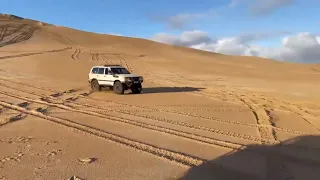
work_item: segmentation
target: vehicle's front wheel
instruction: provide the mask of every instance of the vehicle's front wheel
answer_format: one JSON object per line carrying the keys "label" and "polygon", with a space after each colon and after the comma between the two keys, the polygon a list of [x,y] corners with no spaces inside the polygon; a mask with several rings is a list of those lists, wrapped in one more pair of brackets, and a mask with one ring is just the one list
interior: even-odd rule
{"label": "vehicle's front wheel", "polygon": [[141,93],[142,89],[142,85],[140,84],[136,84],[138,85],[134,85],[131,89],[131,90],[133,94],[137,94]]}
{"label": "vehicle's front wheel", "polygon": [[91,83],[91,89],[95,91],[100,91],[101,90],[101,86],[99,84],[97,80],[92,80]]}
{"label": "vehicle's front wheel", "polygon": [[118,94],[124,94],[124,86],[120,81],[116,81],[114,84],[113,89],[114,92]]}

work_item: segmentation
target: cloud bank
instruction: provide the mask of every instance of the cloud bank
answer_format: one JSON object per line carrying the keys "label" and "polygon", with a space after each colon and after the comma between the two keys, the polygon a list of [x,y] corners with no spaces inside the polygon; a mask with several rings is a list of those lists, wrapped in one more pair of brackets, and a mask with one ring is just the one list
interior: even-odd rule
{"label": "cloud bank", "polygon": [[235,37],[229,37],[214,39],[207,34],[209,33],[198,30],[194,31],[188,31],[184,32],[179,35],[172,35],[165,33],[160,33],[155,35],[150,39],[158,42],[182,46],[208,51],[231,55],[256,56],[260,57],[269,58],[281,61],[285,61],[309,63],[320,63],[320,36],[315,35],[307,32],[303,32],[291,35],[288,35],[282,39],[280,47],[271,48],[267,48],[259,46],[253,43],[258,40],[262,40],[267,38],[286,34],[287,32],[266,33],[254,34],[248,34]]}

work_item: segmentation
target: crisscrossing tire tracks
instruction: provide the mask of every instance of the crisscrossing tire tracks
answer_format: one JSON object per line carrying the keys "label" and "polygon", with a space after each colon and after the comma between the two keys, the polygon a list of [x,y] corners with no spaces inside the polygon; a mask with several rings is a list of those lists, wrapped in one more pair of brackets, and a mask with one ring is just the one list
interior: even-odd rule
{"label": "crisscrossing tire tracks", "polygon": [[[265,127],[258,127],[258,131],[261,137],[266,138],[264,139],[276,140],[275,132],[274,129],[268,127],[272,127],[270,120],[270,118],[267,114],[264,108],[260,107],[260,106],[253,102],[251,102],[251,99],[247,100],[248,99],[243,98],[244,94],[242,97],[236,96],[238,98],[247,106],[249,107],[254,115],[256,120],[259,125],[269,125]],[[261,143],[263,144],[267,143],[262,141]]]}
{"label": "crisscrossing tire tracks", "polygon": [[[67,110],[67,111],[57,112],[48,112],[48,114],[57,113],[68,113],[68,111],[81,113],[102,118],[107,118],[107,120],[120,122],[123,123],[132,125],[151,130],[161,132],[168,134],[177,136],[188,139],[194,140],[198,142],[208,144],[206,145],[211,145],[229,148],[232,149],[237,149],[241,148],[242,144],[232,143],[234,142],[223,141],[212,138],[199,135],[188,132],[189,133],[178,130],[155,125],[146,123],[130,119],[120,117],[107,114],[103,114],[115,110],[109,110],[103,109],[103,111],[86,111],[82,110],[74,109],[70,107],[59,104],[51,103],[41,100],[41,101],[28,98],[15,95],[0,91],[0,93],[4,94],[8,96],[20,99],[25,100],[28,102],[33,102],[50,106],[57,107],[61,109]],[[83,105],[80,103],[72,103],[78,105],[82,105],[82,107],[94,107],[96,106]],[[34,93],[28,93],[30,94],[42,97]],[[21,91],[27,93],[29,92]],[[46,98],[42,98],[40,99],[44,99]]]}
{"label": "crisscrossing tire tracks", "polygon": [[[192,133],[191,136],[188,136],[184,138],[194,139],[192,140],[197,140],[199,142],[203,142],[207,144],[210,144],[218,146],[223,147],[234,149],[236,149],[241,145],[237,144],[231,143],[218,140],[212,139],[206,137],[200,136],[197,137],[197,134],[194,138]],[[169,128],[169,131],[162,131],[169,134],[177,135],[175,136],[177,136],[183,137],[185,136],[183,135],[187,133],[182,132],[183,134],[179,134],[179,131],[173,132],[173,134]],[[130,121],[132,120],[128,119],[126,119]],[[198,139],[199,137],[203,139]],[[103,117],[106,117],[104,114]],[[118,117],[113,116],[116,118]],[[36,104],[38,102],[37,100]],[[91,111],[90,115],[92,113]],[[22,99],[25,100],[27,99]],[[59,104],[58,106],[60,106]],[[100,114],[99,116],[101,116]]]}
{"label": "crisscrossing tire tracks", "polygon": [[[59,104],[51,103],[44,101],[40,100],[36,100],[29,98],[24,97],[17,95],[11,94],[6,92],[0,91],[0,94],[6,95],[12,97],[30,102],[34,102],[36,103],[48,105],[54,107],[71,111],[85,114],[100,117],[109,117],[109,119],[111,119],[115,121],[121,121],[125,123],[138,125],[142,127],[142,126],[151,128],[150,127],[154,128],[154,130],[158,130],[155,128],[162,128],[162,130],[167,128],[144,123],[135,121],[134,123],[133,120],[129,119],[120,118],[118,117],[105,114],[100,114],[95,112],[75,109],[70,107]],[[211,128],[200,126],[170,120],[159,118],[157,118],[153,120],[155,120],[181,126],[187,127],[193,129],[201,130],[210,132],[222,135],[248,140],[259,142],[261,141],[261,138],[253,136],[236,133],[227,131],[219,130]],[[177,130],[168,129],[167,130],[175,131]],[[211,138],[203,137],[202,138],[210,139]],[[143,118],[148,118],[147,116]],[[274,142],[272,143],[276,143],[278,142]],[[202,136],[197,135],[200,137]]]}
{"label": "crisscrossing tire tracks", "polygon": [[[246,145],[225,141],[223,141],[212,138],[199,135],[188,132],[189,133],[178,130],[155,125],[146,123],[130,119],[114,116],[107,114],[102,114],[104,113],[112,111],[113,110],[107,111],[106,110],[97,112],[97,111],[91,112],[93,111],[86,111],[82,110],[74,109],[70,107],[59,104],[51,103],[44,101],[36,100],[11,94],[3,92],[0,91],[0,93],[4,94],[11,97],[26,100],[26,102],[30,102],[47,105],[49,106],[56,107],[60,109],[67,110],[65,111],[57,112],[55,111],[51,112],[47,112],[44,114],[65,113],[72,112],[76,112],[85,114],[97,117],[103,118],[110,121],[114,121],[140,127],[143,128],[168,134],[196,141],[199,143],[204,143],[208,145],[223,147],[233,149],[239,149],[243,146],[245,146]],[[40,97],[42,97],[38,95],[33,93],[29,93]],[[88,106],[84,106],[82,107],[86,107]]]}
{"label": "crisscrossing tire tracks", "polygon": [[[103,133],[107,133],[107,135],[111,135],[113,138],[115,135],[115,138],[119,137],[125,139],[125,140],[129,139],[129,140],[133,141],[133,146],[135,142],[141,143],[140,142],[124,137],[102,130],[86,125],[81,124],[70,120],[57,117],[49,116],[40,112],[36,111],[31,111],[21,107],[10,104],[6,103],[6,102],[0,101],[0,105],[1,105],[6,108],[20,111],[23,114],[33,115],[35,116],[39,115],[43,116],[41,118],[53,121],[58,120],[63,121],[67,121],[73,124],[76,124],[86,128],[85,130],[81,129],[80,130],[87,132],[87,130],[97,130]],[[169,151],[169,155],[165,154],[165,158],[162,153],[159,155],[154,153],[154,151],[150,152],[148,150],[150,149],[146,149],[147,153],[150,153],[159,157],[159,156],[165,159],[166,159],[186,165],[190,166],[191,165],[195,165],[196,163],[200,163],[206,161],[197,157],[178,152],[174,152],[170,150],[167,151]],[[270,147],[271,152],[270,150],[248,149],[251,151],[259,153],[265,153],[272,152],[286,157],[287,156],[286,152],[282,151],[282,149],[276,148]],[[148,147],[153,147],[158,148],[155,146],[147,144]],[[176,155],[176,154],[179,156],[172,157],[171,154]],[[300,148],[298,147],[292,146],[298,149],[295,150],[300,150]],[[130,143],[130,145],[124,144],[127,146],[132,147]],[[140,150],[142,149],[134,147],[133,148]],[[147,143],[142,143],[140,144],[144,145]],[[229,149],[231,147],[225,146]],[[108,139],[107,137],[103,137],[103,138]],[[114,141],[114,138],[110,140]],[[122,144],[121,140],[119,143]],[[163,148],[159,148],[160,149],[163,150]],[[20,110],[18,109],[16,108],[20,108]],[[68,127],[72,127],[74,126],[70,126]],[[91,131],[88,133],[90,134]],[[90,129],[87,128],[89,127]],[[95,135],[97,134],[92,134]],[[97,136],[100,137],[102,136]],[[166,148],[165,150],[166,153]],[[177,153],[175,154],[172,153]]]}
{"label": "crisscrossing tire tracks", "polygon": [[17,43],[28,40],[29,39],[32,37],[34,32],[37,28],[30,26],[29,27],[29,28],[26,32],[22,32],[20,33],[16,36],[8,41],[4,42],[2,42],[0,43],[0,47],[7,46],[5,45],[10,45],[16,43]]}
{"label": "crisscrossing tire tracks", "polygon": [[0,42],[3,40],[6,35],[7,29],[9,25],[7,24],[1,27],[1,29],[2,29],[0,33]]}
{"label": "crisscrossing tire tracks", "polygon": [[[251,124],[242,122],[227,120],[223,120],[211,117],[196,116],[188,113],[183,113],[171,110],[159,109],[150,108],[145,106],[128,104],[124,103],[116,102],[107,100],[103,100],[89,97],[79,96],[86,99],[91,99],[97,101],[108,102],[131,107],[140,108],[145,110],[149,110],[155,112],[165,112],[182,115],[191,117],[204,119],[216,121],[220,122],[233,124],[251,127],[257,127],[255,128],[262,127],[269,127],[277,131],[293,134],[298,135],[308,134],[300,131],[299,131],[281,128],[272,126],[264,125]],[[132,113],[129,115],[141,116],[146,117],[145,115],[141,115],[133,114]],[[127,113],[128,115],[128,112],[121,112],[123,113]]]}
{"label": "crisscrossing tire tracks", "polygon": [[[4,38],[5,37],[11,35],[18,32],[19,31],[24,27],[28,25],[27,24],[23,24],[19,25],[16,27],[12,24],[6,24],[0,28],[2,29],[2,30],[0,34],[0,43]],[[9,28],[13,28],[13,30],[9,30]]]}
{"label": "crisscrossing tire tracks", "polygon": [[[154,116],[140,115],[136,114],[120,110],[113,110],[111,111],[116,111],[120,113],[126,114],[134,116],[139,117],[150,119],[158,121],[166,122],[168,123],[175,124],[180,123],[177,125],[182,125],[182,126],[186,125],[189,127],[194,127],[196,126],[194,125],[183,123],[178,122],[170,120],[164,118],[152,117]],[[299,131],[281,128],[271,126],[270,129],[271,128],[277,131],[293,134],[298,135],[308,134],[300,131]],[[9,82],[16,83],[21,85],[25,85],[29,87],[34,88],[41,90],[48,91],[53,93],[58,94],[57,92],[49,89],[37,87],[32,86],[27,84],[14,82],[15,81],[11,81],[4,79],[0,78],[1,79]],[[134,107],[145,109],[149,109],[146,107],[142,107],[134,105],[124,104],[126,103],[120,103],[112,101],[96,99],[92,98],[84,97],[86,98],[96,100],[98,101],[109,102],[122,105],[127,105],[133,107]],[[74,102],[72,103],[80,105],[95,107],[94,108],[102,110],[112,110],[108,108],[107,108],[90,105],[82,103]],[[253,124],[248,127],[260,127],[259,125]],[[197,126],[195,127],[199,127],[201,129],[206,128],[201,126]],[[162,109],[157,109],[156,112],[160,112],[158,111]],[[244,125],[245,127],[245,124],[238,124],[240,125]],[[77,96],[80,97],[82,96]]]}
{"label": "crisscrossing tire tracks", "polygon": [[164,159],[178,163],[182,165],[192,166],[196,166],[202,164],[205,160],[185,154],[161,148],[131,139],[115,134],[102,130],[79,123],[76,123],[67,119],[65,119],[49,116],[36,111],[30,111],[20,107],[1,101],[0,100],[0,105],[4,106],[4,107],[22,112],[26,114],[32,115],[43,119],[69,127],[101,138],[109,140],[133,149],[139,150],[144,152],[158,157]]}

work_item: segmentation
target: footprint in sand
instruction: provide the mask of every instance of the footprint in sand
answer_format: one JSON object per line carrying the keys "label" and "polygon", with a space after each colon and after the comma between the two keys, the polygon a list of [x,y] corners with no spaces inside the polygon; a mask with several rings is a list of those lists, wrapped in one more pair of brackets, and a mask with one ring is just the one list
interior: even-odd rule
{"label": "footprint in sand", "polygon": [[54,150],[50,152],[49,152],[47,156],[50,157],[50,156],[54,156],[63,151],[61,150]]}
{"label": "footprint in sand", "polygon": [[10,138],[7,140],[1,140],[1,142],[4,142],[9,144],[20,143],[27,143],[32,140],[33,140],[33,137],[29,136],[27,137],[20,136],[16,137],[14,140],[14,138]]}
{"label": "footprint in sand", "polygon": [[89,164],[96,161],[98,159],[96,158],[78,158],[79,162],[83,163],[84,164]]}
{"label": "footprint in sand", "polygon": [[17,152],[13,154],[15,155],[13,156],[8,156],[1,159],[0,158],[0,163],[4,164],[5,163],[11,161],[20,162],[22,157],[26,154],[22,153],[23,152]]}

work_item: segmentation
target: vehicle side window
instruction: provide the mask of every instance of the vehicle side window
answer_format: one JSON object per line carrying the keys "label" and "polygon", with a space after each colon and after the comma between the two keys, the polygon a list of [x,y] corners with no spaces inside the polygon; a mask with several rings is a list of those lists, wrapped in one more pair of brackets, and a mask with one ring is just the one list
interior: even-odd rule
{"label": "vehicle side window", "polygon": [[99,74],[104,74],[105,68],[99,68],[98,73]]}
{"label": "vehicle side window", "polygon": [[110,75],[112,74],[110,69],[108,68],[106,68],[105,73],[105,74]]}
{"label": "vehicle side window", "polygon": [[93,68],[92,71],[93,74],[97,74],[98,73],[98,69],[100,68]]}

